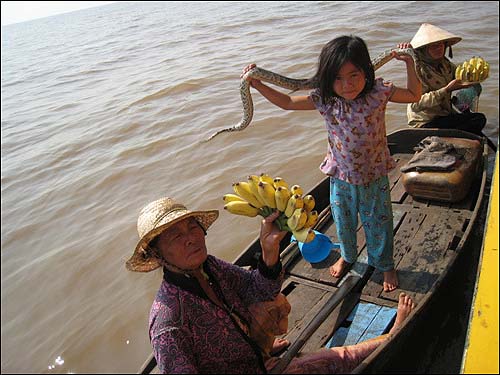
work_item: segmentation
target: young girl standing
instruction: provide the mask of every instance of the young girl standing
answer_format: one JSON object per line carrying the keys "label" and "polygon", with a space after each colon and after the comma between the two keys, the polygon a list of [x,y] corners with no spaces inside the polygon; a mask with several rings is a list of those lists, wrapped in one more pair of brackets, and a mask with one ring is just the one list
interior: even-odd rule
{"label": "young girl standing", "polygon": [[[357,217],[359,213],[365,231],[369,264],[384,273],[383,291],[392,291],[399,285],[393,259],[393,219],[388,176],[388,172],[395,167],[395,162],[390,155],[386,140],[385,113],[387,102],[406,103],[417,102],[421,96],[421,84],[416,75],[413,61],[410,56],[393,54],[394,58],[405,61],[407,68],[407,89],[400,88],[375,76],[374,70],[366,44],[361,38],[353,36],[341,36],[327,43],[321,51],[317,72],[313,79],[319,82],[319,87],[306,96],[290,96],[273,89],[258,80],[247,78],[252,86],[272,103],[285,110],[318,110],[325,120],[328,136],[328,153],[319,168],[330,177],[330,204],[341,246],[341,258],[329,269],[333,277],[340,277],[349,265],[355,262],[357,255],[357,243],[356,239]],[[242,76],[256,65],[252,64],[244,68]]]}

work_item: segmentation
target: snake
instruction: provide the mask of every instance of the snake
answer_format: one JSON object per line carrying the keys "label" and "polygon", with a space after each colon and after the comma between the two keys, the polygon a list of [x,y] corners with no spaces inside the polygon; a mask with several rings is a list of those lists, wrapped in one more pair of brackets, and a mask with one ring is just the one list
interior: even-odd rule
{"label": "snake", "polygon": [[[211,140],[219,134],[226,132],[240,131],[246,128],[250,123],[253,117],[253,102],[250,91],[250,83],[247,79],[248,77],[270,83],[275,85],[292,91],[305,90],[311,90],[319,87],[318,82],[310,79],[295,79],[284,76],[259,67],[254,67],[245,73],[242,77],[240,84],[240,94],[243,107],[243,116],[240,122],[235,126],[219,130],[212,134],[206,141]],[[395,52],[399,55],[403,54],[410,55],[413,59],[418,79],[422,81],[418,74],[420,61],[413,48],[393,48],[385,51],[373,59],[371,62],[375,71],[385,64],[393,58],[392,53]]]}

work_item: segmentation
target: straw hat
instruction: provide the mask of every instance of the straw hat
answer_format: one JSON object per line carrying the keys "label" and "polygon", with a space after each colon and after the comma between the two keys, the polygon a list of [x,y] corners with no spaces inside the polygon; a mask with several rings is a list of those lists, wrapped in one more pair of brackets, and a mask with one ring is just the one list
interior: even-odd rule
{"label": "straw hat", "polygon": [[438,27],[428,23],[423,23],[417,32],[414,36],[410,43],[414,49],[418,48],[437,42],[441,41],[445,41],[448,46],[458,43],[462,38],[455,35]]}
{"label": "straw hat", "polygon": [[142,209],[137,224],[138,232],[140,239],[131,258],[126,263],[126,268],[131,271],[144,272],[149,272],[161,266],[156,259],[148,250],[149,243],[158,235],[173,225],[189,217],[194,217],[203,228],[206,231],[217,218],[219,214],[218,210],[204,211],[190,211],[183,205],[168,197],[164,197],[150,203]]}

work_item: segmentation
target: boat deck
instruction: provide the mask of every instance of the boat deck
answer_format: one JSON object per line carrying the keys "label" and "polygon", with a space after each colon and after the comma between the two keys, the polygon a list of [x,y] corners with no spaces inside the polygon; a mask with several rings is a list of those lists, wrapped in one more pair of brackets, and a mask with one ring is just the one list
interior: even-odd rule
{"label": "boat deck", "polygon": [[[287,277],[282,290],[293,307],[289,317],[289,332],[282,337],[294,342],[316,314],[324,308],[326,302],[339,288],[349,275],[359,275],[365,282],[361,293],[348,295],[316,331],[300,351],[307,352],[325,346],[332,335],[345,321],[351,311],[360,301],[395,309],[400,291],[410,295],[417,304],[431,292],[440,276],[449,266],[456,256],[456,250],[470,221],[477,195],[473,190],[481,185],[476,181],[465,199],[456,203],[448,203],[426,200],[415,200],[406,192],[401,180],[400,167],[410,160],[413,154],[393,154],[398,164],[389,176],[394,219],[394,258],[400,286],[392,292],[384,292],[382,284],[383,278],[382,273],[367,265],[367,252],[363,227],[359,221],[357,234],[358,248],[358,258],[346,275],[340,278],[331,277],[329,269],[340,257],[339,250],[332,250],[326,259],[318,263],[310,263],[302,257],[296,243],[291,243],[282,255]],[[317,229],[329,236],[333,242],[337,242],[336,228],[331,216],[329,206],[321,214]],[[389,317],[374,331],[372,336],[387,332],[394,320]],[[370,329],[368,324],[361,328],[359,339],[366,339],[361,333]]]}

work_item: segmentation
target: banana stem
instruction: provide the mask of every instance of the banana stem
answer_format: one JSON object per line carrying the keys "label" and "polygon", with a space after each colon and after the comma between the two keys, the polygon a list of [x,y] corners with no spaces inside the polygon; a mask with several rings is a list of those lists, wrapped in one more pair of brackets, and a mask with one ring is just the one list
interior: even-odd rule
{"label": "banana stem", "polygon": [[[291,230],[288,226],[287,223],[287,219],[288,219],[284,213],[285,212],[280,212],[280,214],[276,220],[275,221],[276,224],[281,231],[287,231],[291,232]],[[268,206],[265,206],[259,209],[259,215],[265,218],[266,217],[270,215],[274,212],[274,209],[273,209]]]}

